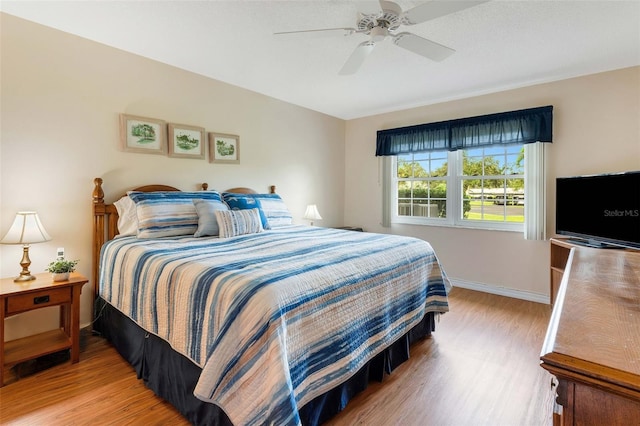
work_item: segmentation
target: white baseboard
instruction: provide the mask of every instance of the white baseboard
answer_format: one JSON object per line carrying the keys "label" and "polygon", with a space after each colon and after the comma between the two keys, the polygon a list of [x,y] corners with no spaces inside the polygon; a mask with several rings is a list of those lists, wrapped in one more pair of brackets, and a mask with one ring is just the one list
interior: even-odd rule
{"label": "white baseboard", "polygon": [[549,295],[530,292],[527,291],[495,286],[482,283],[478,283],[460,279],[452,278],[450,276],[450,280],[453,286],[503,296],[545,304],[550,304]]}

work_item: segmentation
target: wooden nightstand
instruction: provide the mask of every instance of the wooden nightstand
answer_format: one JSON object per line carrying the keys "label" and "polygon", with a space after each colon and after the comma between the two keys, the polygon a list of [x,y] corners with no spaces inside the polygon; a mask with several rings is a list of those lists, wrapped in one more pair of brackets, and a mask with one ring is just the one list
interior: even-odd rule
{"label": "wooden nightstand", "polygon": [[352,231],[363,232],[363,228],[361,227],[348,226],[344,226],[342,227],[336,227],[335,229],[349,230]]}
{"label": "wooden nightstand", "polygon": [[[15,364],[66,349],[71,349],[71,363],[79,362],[79,317],[81,288],[89,280],[80,274],[72,273],[68,281],[53,282],[49,273],[35,275],[37,279],[23,283],[15,283],[12,278],[0,279],[0,387],[4,385],[4,366]],[[58,329],[10,341],[4,343],[4,319],[13,315],[50,306],[60,306],[60,323]]]}

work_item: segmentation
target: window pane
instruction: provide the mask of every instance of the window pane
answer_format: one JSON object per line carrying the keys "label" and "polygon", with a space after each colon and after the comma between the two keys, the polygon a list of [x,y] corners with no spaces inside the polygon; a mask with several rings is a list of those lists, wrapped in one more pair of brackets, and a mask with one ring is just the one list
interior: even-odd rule
{"label": "window pane", "polygon": [[424,161],[419,161],[414,163],[414,177],[427,177],[430,165],[429,161],[427,160],[422,160]]}
{"label": "window pane", "polygon": [[520,178],[515,179],[510,179],[506,180],[507,202],[505,206],[505,221],[509,222],[524,223],[524,206],[525,202],[524,185],[524,179]]}
{"label": "window pane", "polygon": [[483,171],[484,175],[489,175],[493,176],[498,175],[502,175],[504,172],[504,164],[505,166],[504,156],[500,155],[494,156],[488,156],[484,157],[483,162],[483,167],[484,165]]}
{"label": "window pane", "polygon": [[398,204],[398,215],[401,216],[411,216],[411,203],[406,201],[399,201]]}
{"label": "window pane", "polygon": [[524,172],[524,161],[521,161],[519,165],[518,162],[519,155],[517,154],[513,155],[508,155],[507,158],[507,165],[506,174],[523,174]]}
{"label": "window pane", "polygon": [[[483,175],[483,155],[474,155],[465,151],[463,154],[463,167],[462,174],[466,176],[479,176]],[[477,151],[476,149],[471,151]]]}
{"label": "window pane", "polygon": [[428,196],[428,186],[427,182],[423,181],[414,181],[413,184],[413,200],[426,200]]}
{"label": "window pane", "polygon": [[413,154],[407,154],[405,155],[399,155],[397,161],[397,174],[398,178],[408,178],[412,177],[413,169],[412,163],[413,163]]}
{"label": "window pane", "polygon": [[398,184],[398,198],[399,200],[404,199],[409,199],[411,198],[411,194],[412,182],[408,181],[399,181]]}
{"label": "window pane", "polygon": [[484,193],[486,194],[486,198],[497,201],[498,204],[503,204],[505,199],[505,194],[504,179],[486,179],[484,182]]}
{"label": "window pane", "polygon": [[519,178],[517,179],[510,179],[506,180],[507,195],[507,199],[510,205],[524,205],[525,196],[524,191],[524,179]]}
{"label": "window pane", "polygon": [[403,157],[404,158],[398,157],[397,164],[397,178],[411,178],[413,171],[412,164],[412,160],[410,156],[409,158]]}
{"label": "window pane", "polygon": [[405,216],[411,216],[410,207],[408,210],[407,207],[411,205],[411,194],[412,182],[408,181],[399,181],[397,190],[398,206],[398,215]]}
{"label": "window pane", "polygon": [[429,217],[435,217],[446,218],[446,208],[447,186],[446,181],[440,181],[434,180],[429,183],[429,205],[430,203]]}
{"label": "window pane", "polygon": [[442,177],[448,175],[448,166],[446,157],[444,158],[438,158],[432,159],[431,164],[431,176],[436,177]]}
{"label": "window pane", "polygon": [[466,179],[462,181],[463,189],[462,218],[470,220],[482,220],[485,202],[487,202],[487,194],[485,193],[483,180],[479,179]]}

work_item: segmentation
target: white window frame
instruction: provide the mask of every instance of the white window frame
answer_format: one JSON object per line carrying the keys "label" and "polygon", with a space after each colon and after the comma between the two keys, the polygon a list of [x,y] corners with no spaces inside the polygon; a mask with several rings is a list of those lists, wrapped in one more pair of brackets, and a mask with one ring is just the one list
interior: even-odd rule
{"label": "white window frame", "polygon": [[544,143],[525,144],[525,222],[521,223],[466,220],[462,218],[462,182],[461,169],[463,156],[461,150],[448,153],[448,176],[439,178],[447,182],[447,218],[433,218],[398,215],[397,178],[397,156],[384,157],[383,164],[383,175],[386,182],[383,182],[383,227],[392,224],[404,224],[481,229],[503,231],[524,232],[526,239],[546,239],[545,203],[546,199],[544,162],[545,156]]}

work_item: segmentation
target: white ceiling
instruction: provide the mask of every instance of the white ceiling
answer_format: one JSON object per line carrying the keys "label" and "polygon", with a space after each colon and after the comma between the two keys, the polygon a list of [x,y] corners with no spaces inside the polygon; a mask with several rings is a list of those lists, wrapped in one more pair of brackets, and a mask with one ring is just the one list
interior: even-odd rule
{"label": "white ceiling", "polygon": [[[400,31],[408,31],[455,49],[456,53],[441,62],[434,62],[393,45],[389,40],[377,45],[356,74],[342,77],[338,72],[356,46],[367,39],[366,35],[274,36],[273,32],[356,26],[357,12],[374,13],[380,9],[376,1],[127,1],[17,1],[1,0],[0,8],[3,12],[48,26],[339,118],[349,119],[576,76],[631,66],[640,65],[640,0],[628,1],[506,1],[496,0],[417,25],[400,27]],[[425,2],[398,0],[398,4],[405,10]]]}

